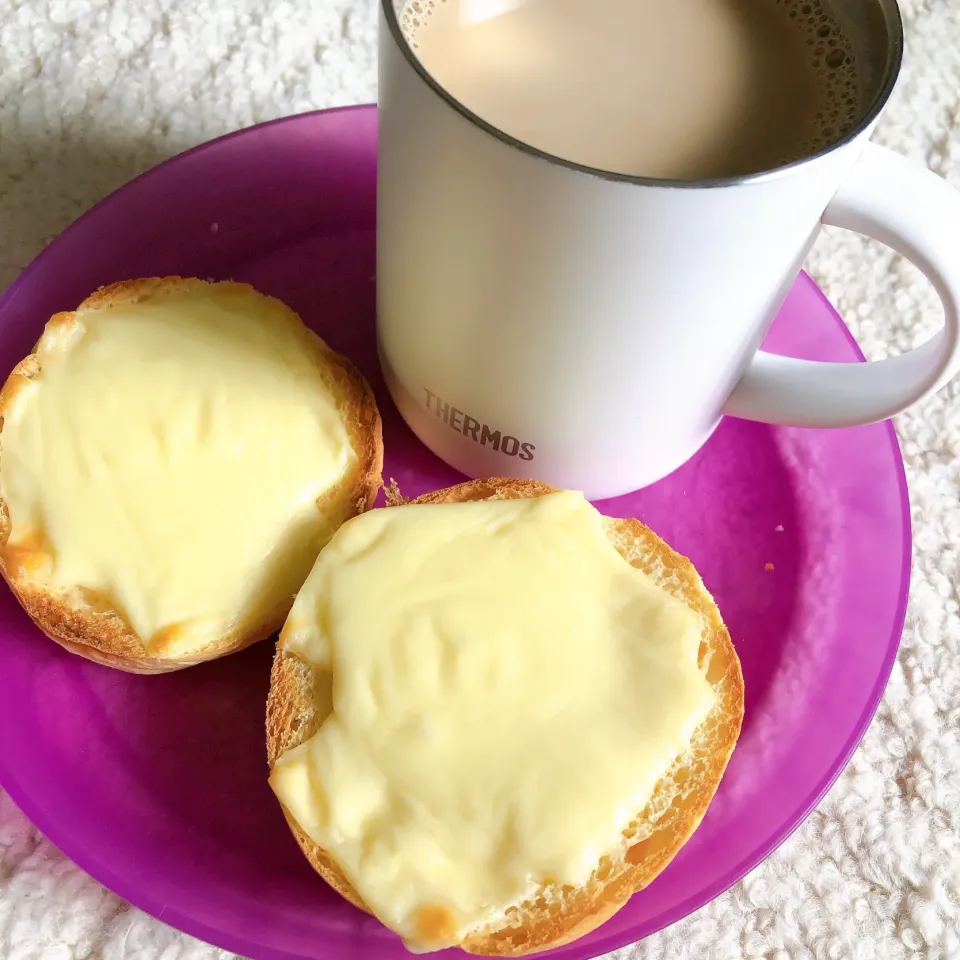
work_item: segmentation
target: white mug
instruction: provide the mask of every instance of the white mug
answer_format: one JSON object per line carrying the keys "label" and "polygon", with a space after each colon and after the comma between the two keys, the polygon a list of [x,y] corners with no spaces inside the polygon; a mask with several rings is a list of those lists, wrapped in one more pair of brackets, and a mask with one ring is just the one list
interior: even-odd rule
{"label": "white mug", "polygon": [[[903,47],[902,24],[895,0],[842,0],[861,33],[861,69],[874,94],[860,124],[846,138],[815,156],[773,171],[726,180],[664,181],[606,173],[549,156],[492,128],[439,86],[421,65],[399,28],[396,0],[382,0],[379,62],[378,333],[381,362],[391,395],[412,431],[439,457],[468,476],[527,476],[601,498],[625,493],[666,476],[699,450],[725,414],[778,424],[836,428],[887,419],[941,386],[960,369],[960,196],[943,179],[868,141],[899,73]],[[945,325],[930,341],[899,357],[861,364],[818,363],[770,355],[758,348],[824,222],[874,237],[905,255],[928,276],[944,303]]]}

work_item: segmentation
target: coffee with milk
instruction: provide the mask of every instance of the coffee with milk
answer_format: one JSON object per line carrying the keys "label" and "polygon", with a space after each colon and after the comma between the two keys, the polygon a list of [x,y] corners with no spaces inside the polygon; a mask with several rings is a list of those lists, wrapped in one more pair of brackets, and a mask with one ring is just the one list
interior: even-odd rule
{"label": "coffee with milk", "polygon": [[436,81],[468,110],[507,135],[548,154],[589,167],[632,176],[688,180],[729,177],[765,171],[812,155],[853,129],[861,112],[856,63],[843,29],[822,0],[410,0],[401,13],[401,28],[419,60]]}

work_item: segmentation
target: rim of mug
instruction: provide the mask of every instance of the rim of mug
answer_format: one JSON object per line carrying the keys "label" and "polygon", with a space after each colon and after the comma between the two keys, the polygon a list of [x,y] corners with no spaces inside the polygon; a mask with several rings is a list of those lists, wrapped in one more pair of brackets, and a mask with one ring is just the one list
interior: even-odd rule
{"label": "rim of mug", "polygon": [[730,177],[690,179],[655,178],[615,172],[575,162],[544,151],[508,134],[476,114],[444,88],[426,69],[404,36],[394,6],[394,0],[381,0],[381,7],[393,40],[408,63],[432,92],[472,124],[506,145],[527,155],[570,170],[605,180],[639,185],[686,189],[708,189],[735,186],[778,178],[803,165],[831,154],[860,137],[876,120],[888,102],[901,71],[904,51],[904,24],[898,0],[878,0],[885,13],[890,14],[891,34],[889,38],[890,53],[878,91],[858,123],[845,135],[813,154],[774,168]]}

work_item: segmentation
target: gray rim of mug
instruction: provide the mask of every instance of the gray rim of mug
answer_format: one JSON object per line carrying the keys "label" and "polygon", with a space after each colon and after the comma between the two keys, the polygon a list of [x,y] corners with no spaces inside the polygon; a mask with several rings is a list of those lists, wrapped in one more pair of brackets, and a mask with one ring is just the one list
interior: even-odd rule
{"label": "gray rim of mug", "polygon": [[877,93],[860,121],[850,132],[816,153],[769,170],[723,178],[684,179],[654,178],[618,173],[577,163],[544,151],[511,136],[478,116],[441,86],[425,68],[403,35],[392,0],[381,0],[381,6],[393,40],[407,61],[430,90],[472,124],[503,143],[528,155],[566,169],[610,181],[670,188],[717,188],[735,186],[777,178],[816,159],[826,156],[857,139],[877,118],[890,98],[900,73],[904,49],[904,33],[902,15],[897,0],[879,0],[879,4],[889,16],[891,34],[888,39],[890,51],[882,81]]}

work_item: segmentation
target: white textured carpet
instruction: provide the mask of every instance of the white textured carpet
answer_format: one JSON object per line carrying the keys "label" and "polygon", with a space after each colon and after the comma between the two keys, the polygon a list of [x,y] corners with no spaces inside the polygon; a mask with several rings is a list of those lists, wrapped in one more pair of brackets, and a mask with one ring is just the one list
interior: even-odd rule
{"label": "white textured carpet", "polygon": [[[900,656],[880,712],[845,775],[797,834],[745,881],[691,918],[627,951],[619,958],[689,960],[960,958],[960,550],[960,385],[954,385],[898,422],[912,496],[915,539],[912,598]],[[0,0],[0,289],[5,287],[49,239],[100,197],[160,159],[224,132],[283,114],[375,99],[375,0]],[[0,960],[205,960],[228,955],[181,935],[119,901],[63,858],[0,793]],[[960,0],[903,0],[908,36],[905,72],[877,139],[918,159],[960,185]],[[910,346],[939,324],[939,305],[915,271],[881,248],[833,233],[818,244],[810,266],[871,357]]]}

